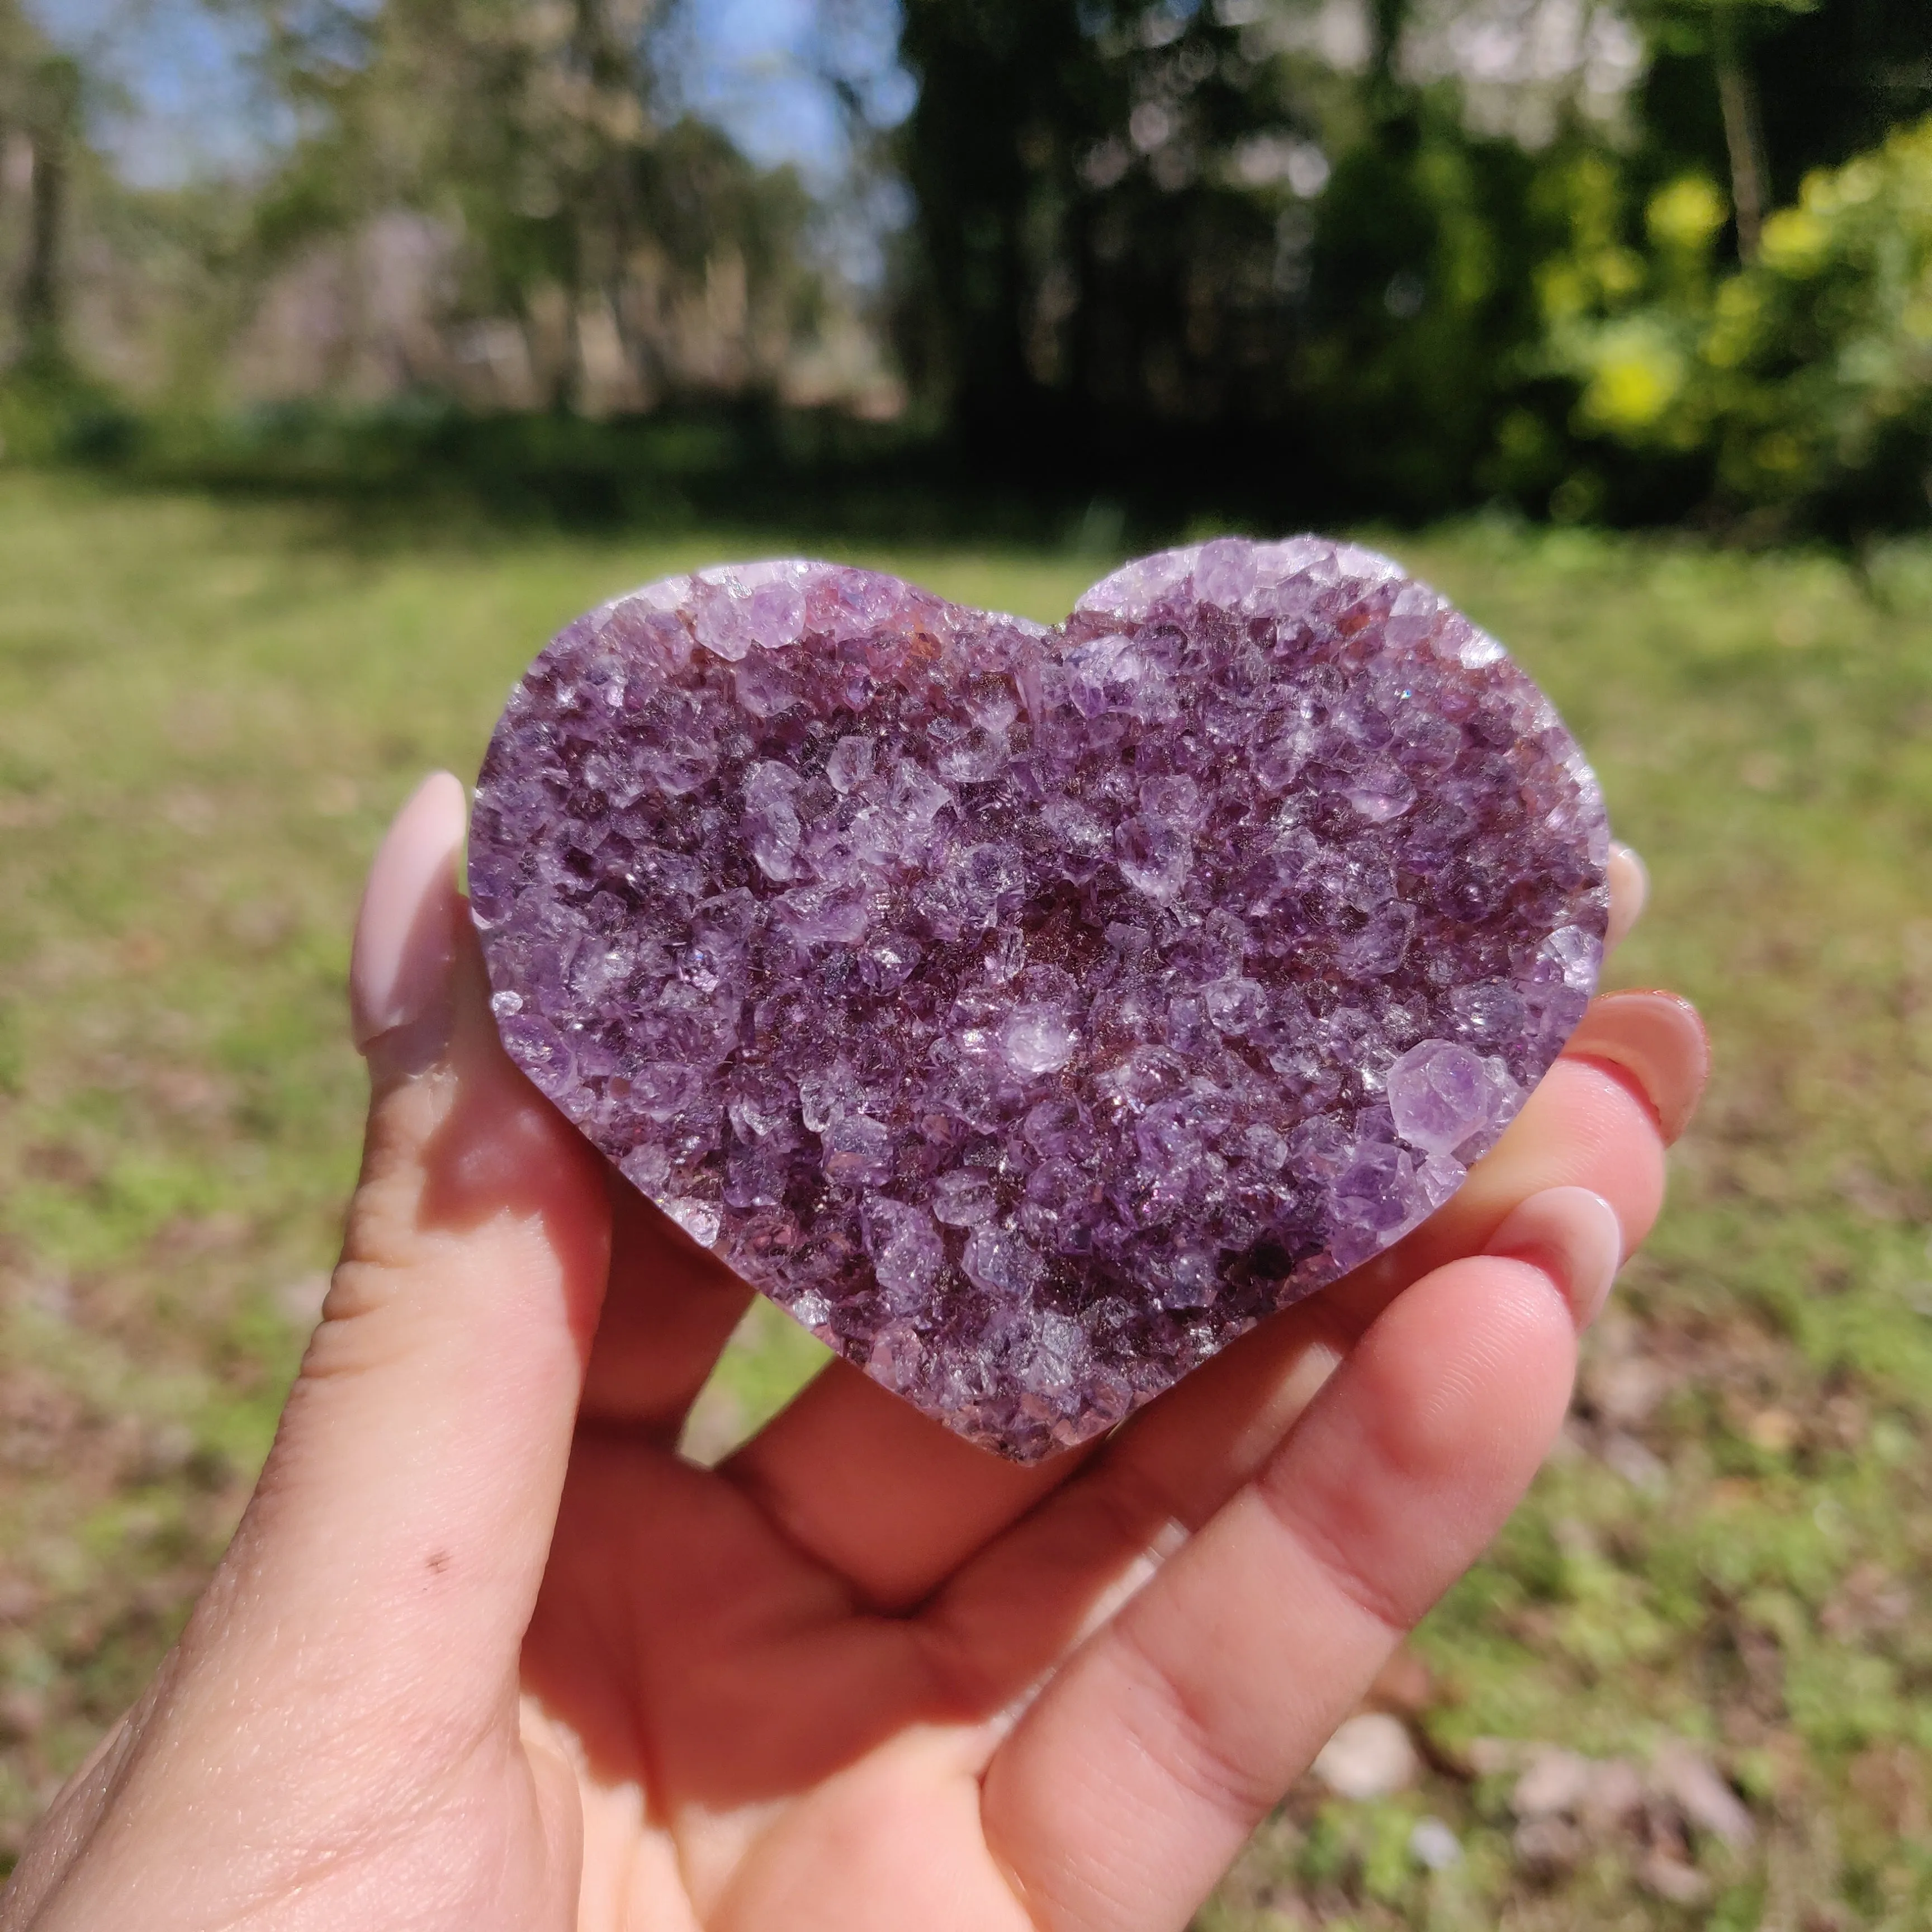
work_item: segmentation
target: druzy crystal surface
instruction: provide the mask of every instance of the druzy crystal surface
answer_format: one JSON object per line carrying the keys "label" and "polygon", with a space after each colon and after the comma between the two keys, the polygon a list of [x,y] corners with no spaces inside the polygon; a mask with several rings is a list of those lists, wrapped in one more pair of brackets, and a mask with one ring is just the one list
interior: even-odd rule
{"label": "druzy crystal surface", "polygon": [[471,887],[504,1043],[536,1084],[680,1227],[883,1384],[975,1442],[1024,1460],[1104,1430],[1256,1323],[1382,1250],[1450,1196],[1555,1058],[1594,987],[1606,916],[1607,827],[1596,782],[1550,704],[1496,642],[1385,559],[1312,537],[1272,544],[1225,539],[1136,562],[1098,585],[1055,629],[953,605],[892,578],[815,562],[774,562],[701,572],[624,596],[570,626],[514,692],[484,766],[471,838]]}

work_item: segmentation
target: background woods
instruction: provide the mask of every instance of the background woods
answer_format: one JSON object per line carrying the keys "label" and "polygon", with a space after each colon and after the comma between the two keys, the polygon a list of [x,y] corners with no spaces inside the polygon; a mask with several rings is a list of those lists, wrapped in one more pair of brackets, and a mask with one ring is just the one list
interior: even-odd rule
{"label": "background woods", "polygon": [[800,342],[824,320],[820,293],[801,255],[808,198],[794,170],[753,167],[719,131],[679,109],[660,82],[658,49],[677,26],[673,10],[651,0],[566,0],[537,7],[508,0],[403,0],[374,11],[285,10],[266,40],[265,76],[303,127],[252,209],[256,245],[277,266],[328,242],[357,256],[337,268],[349,310],[312,384],[366,394],[438,388],[478,404],[602,413],[644,409],[682,389],[736,390],[774,382]]}
{"label": "background woods", "polygon": [[660,82],[658,50],[680,28],[676,8],[627,0],[530,6],[508,0],[404,0],[377,8],[266,4],[226,16],[262,131],[241,162],[146,185],[100,166],[101,206],[63,211],[58,185],[62,151],[49,128],[78,132],[74,62],[40,52],[23,23],[0,50],[18,124],[10,200],[55,202],[52,232],[15,267],[16,356],[32,368],[32,344],[113,381],[136,404],[202,412],[297,397],[356,404],[435,394],[471,407],[604,414],[645,410],[680,392],[773,388],[785,371],[811,388],[800,344],[861,360],[818,380],[826,393],[857,394],[870,371],[841,334],[802,243],[814,211],[794,169],[756,167],[716,128],[680,108]]}
{"label": "background woods", "polygon": [[[1114,465],[1152,442],[1181,461],[1264,476],[1304,514],[1323,505],[1418,514],[1492,494],[1540,511],[1671,515],[1712,501],[1770,502],[1777,487],[1722,454],[1733,419],[1772,405],[1746,352],[1710,339],[1712,305],[1730,316],[1783,298],[1808,314],[1762,329],[1764,362],[1825,360],[1843,346],[1803,285],[1825,269],[1784,247],[1752,280],[1766,229],[1816,171],[1842,165],[1932,103],[1932,30],[1921,10],[1851,1],[1814,9],[1743,0],[1670,0],[1628,14],[1603,6],[1379,0],[1372,5],[928,4],[913,0],[902,39],[920,94],[902,139],[926,284],[914,292],[920,367],[964,430],[1004,439],[1026,422],[1049,445],[1074,439]],[[1694,371],[1713,360],[1742,373],[1694,428],[1675,408]],[[1922,160],[1895,156],[1880,192],[1898,223],[1920,195]],[[1922,287],[1923,245],[1910,242],[1904,279]],[[1818,474],[1798,487],[1816,498],[1838,480]]]}
{"label": "background woods", "polygon": [[1269,517],[1430,513],[1487,500],[1567,519],[1702,518],[1843,533],[1923,518],[1932,417],[1931,217],[1932,20],[1910,0],[909,0],[796,5],[785,56],[765,62],[769,115],[812,92],[837,127],[808,154],[754,160],[759,117],[706,112],[704,14],[684,0],[223,0],[216,21],[249,91],[250,137],[164,180],[113,163],[115,76],[62,52],[10,1],[0,25],[9,347],[22,377],[59,368],[110,385],[131,410],[220,418],[267,401],[623,418],[726,398],[902,421],[971,472],[1016,466],[1072,498],[1132,494],[1120,477],[1169,476]]}

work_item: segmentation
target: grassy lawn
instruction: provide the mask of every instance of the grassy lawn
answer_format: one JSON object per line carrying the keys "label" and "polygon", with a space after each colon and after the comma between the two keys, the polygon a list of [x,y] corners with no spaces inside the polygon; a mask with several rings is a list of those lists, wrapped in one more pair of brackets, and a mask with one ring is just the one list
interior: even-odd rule
{"label": "grassy lawn", "polygon": [[[1308,1782],[1262,1833],[1202,1922],[1222,1932],[1350,1927],[1904,1928],[1932,1918],[1932,552],[1893,551],[1856,574],[1837,562],[1470,524],[1388,544],[1507,640],[1556,698],[1598,761],[1618,826],[1652,864],[1654,910],[1616,976],[1688,991],[1711,1018],[1720,1070],[1705,1116],[1676,1156],[1672,1207],[1591,1346],[1563,1448],[1487,1562],[1437,1611],[1382,1694],[1423,1748],[1420,1781],[1394,1797],[1354,1803]],[[390,810],[430,766],[472,772],[506,689],[560,623],[609,592],[674,568],[784,546],[769,532],[592,539],[444,531],[416,543],[300,511],[122,494],[0,471],[0,1856],[152,1666],[234,1522],[316,1306],[356,1149],[362,1080],[342,1023],[347,934],[362,869]],[[961,598],[1057,617],[1101,560],[962,549],[854,554]],[[700,1419],[712,1443],[748,1426],[811,1368],[811,1348],[777,1318],[750,1324]],[[1628,1763],[1640,1798],[1550,1803],[1551,1748]],[[1674,1788],[1660,1766],[1688,1762],[1720,1774],[1748,1803],[1750,1832]]]}

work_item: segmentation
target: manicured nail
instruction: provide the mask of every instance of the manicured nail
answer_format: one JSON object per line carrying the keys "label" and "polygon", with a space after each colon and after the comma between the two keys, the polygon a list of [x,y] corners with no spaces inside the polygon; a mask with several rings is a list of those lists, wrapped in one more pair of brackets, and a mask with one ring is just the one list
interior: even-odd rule
{"label": "manicured nail", "polygon": [[1593,1001],[1563,1051],[1569,1056],[1600,1059],[1622,1067],[1636,1078],[1654,1111],[1666,1143],[1679,1138],[1692,1118],[1711,1070],[1711,1048],[1708,1034],[1694,1005],[1680,996],[1665,992],[1624,992],[1604,995]]}
{"label": "manicured nail", "polygon": [[1622,1259],[1622,1232],[1615,1210],[1603,1196],[1581,1186],[1566,1186],[1544,1190],[1526,1199],[1502,1222],[1485,1246],[1487,1254],[1525,1259],[1546,1269],[1562,1288],[1580,1331],[1590,1325],[1602,1310]]}
{"label": "manicured nail", "polygon": [[352,948],[350,978],[352,1028],[356,1046],[366,1052],[372,1042],[401,1028],[419,1028],[448,1012],[456,920],[461,910],[453,866],[466,827],[466,800],[464,787],[451,773],[438,772],[424,781],[397,814],[378,850],[365,887]]}
{"label": "manicured nail", "polygon": [[1637,923],[1647,904],[1649,890],[1648,872],[1639,854],[1628,845],[1612,842],[1606,868],[1611,902],[1605,945],[1606,956],[1620,945]]}

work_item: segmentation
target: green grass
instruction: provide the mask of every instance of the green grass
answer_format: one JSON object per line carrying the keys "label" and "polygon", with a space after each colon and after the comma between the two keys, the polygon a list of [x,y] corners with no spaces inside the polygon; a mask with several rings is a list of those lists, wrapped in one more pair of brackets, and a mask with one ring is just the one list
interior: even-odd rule
{"label": "green grass", "polygon": [[[1868,566],[1468,524],[1389,545],[1504,636],[1554,694],[1598,760],[1618,828],[1651,862],[1654,908],[1618,976],[1683,987],[1711,1017],[1719,1065],[1707,1112],[1676,1157],[1672,1210],[1592,1346],[1566,1444],[1490,1558],[1439,1610],[1418,1642],[1430,1673],[1415,1719],[1433,1766],[1419,1790],[1364,1807],[1299,1790],[1253,1845],[1203,1923],[1233,1932],[1307,1926],[1907,1928],[1932,1916],[1926,1818],[1932,1744],[1932,560],[1906,548]],[[36,1807],[148,1671],[233,1523],[312,1315],[356,1155],[362,1083],[342,1024],[347,933],[362,869],[389,811],[430,766],[472,772],[504,692],[536,646],[568,617],[610,591],[670,569],[778,545],[770,532],[582,540],[446,527],[416,538],[298,510],[109,491],[0,472],[0,1846],[14,1845]],[[1532,1869],[1481,1740],[1502,1738],[1644,1758],[1669,1738],[1693,1740],[1751,1799],[1758,1838],[1742,1853],[1692,1838],[1704,1902],[1676,1906],[1644,1886],[1640,1837],[1611,1834]],[[1054,617],[1095,572],[1092,559],[956,550],[855,553],[960,598]],[[707,1407],[714,1438],[768,1413],[812,1361],[777,1320],[752,1324]],[[1462,1859],[1431,1876],[1408,1849],[1425,1813],[1455,1828]]]}

